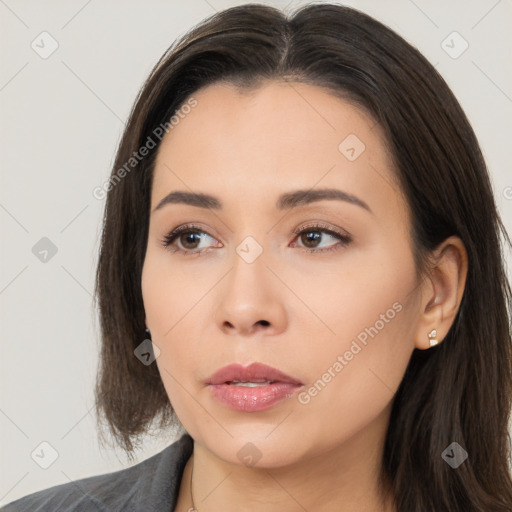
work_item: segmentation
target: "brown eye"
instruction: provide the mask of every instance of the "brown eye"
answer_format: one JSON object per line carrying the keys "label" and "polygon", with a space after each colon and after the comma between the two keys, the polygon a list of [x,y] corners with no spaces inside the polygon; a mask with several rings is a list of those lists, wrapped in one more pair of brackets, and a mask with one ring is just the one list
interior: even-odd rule
{"label": "brown eye", "polygon": [[186,226],[181,226],[175,229],[165,236],[162,241],[162,245],[169,250],[173,252],[181,252],[185,254],[197,254],[201,253],[209,247],[198,249],[198,244],[210,237],[213,241],[213,238],[209,234],[195,226],[185,225]]}
{"label": "brown eye", "polygon": [[316,248],[317,242],[318,242],[323,238],[322,234],[318,231],[313,231],[309,230],[307,231],[303,231],[301,235],[300,236],[301,241],[305,244],[306,247],[311,248]]}
{"label": "brown eye", "polygon": [[[322,225],[318,225],[309,226],[296,231],[297,237],[305,247],[306,252],[327,252],[335,250],[347,245],[352,241],[351,237],[347,234],[337,232]],[[320,242],[321,244],[326,237],[326,235],[332,239],[338,240],[338,243],[336,243],[324,248],[319,248]]]}
{"label": "brown eye", "polygon": [[185,249],[196,249],[198,244],[201,240],[201,236],[197,232],[191,231],[185,231],[176,236],[178,240]]}

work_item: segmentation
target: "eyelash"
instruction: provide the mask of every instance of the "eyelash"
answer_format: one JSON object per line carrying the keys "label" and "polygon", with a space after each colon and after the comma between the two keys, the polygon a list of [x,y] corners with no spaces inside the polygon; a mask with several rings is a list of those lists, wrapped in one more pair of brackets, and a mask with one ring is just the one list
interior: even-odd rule
{"label": "eyelash", "polygon": [[[301,248],[308,253],[326,253],[338,250],[352,242],[352,238],[345,234],[333,230],[322,224],[315,224],[302,227],[293,231],[297,239],[302,233],[317,232],[325,233],[338,239],[340,243],[326,249],[317,249]],[[199,255],[210,248],[195,250],[182,249],[176,246],[172,247],[172,245],[179,235],[186,233],[200,234],[204,233],[211,236],[198,226],[192,224],[189,224],[178,227],[169,233],[161,240],[161,244],[168,250],[174,253],[182,253],[185,255]]]}

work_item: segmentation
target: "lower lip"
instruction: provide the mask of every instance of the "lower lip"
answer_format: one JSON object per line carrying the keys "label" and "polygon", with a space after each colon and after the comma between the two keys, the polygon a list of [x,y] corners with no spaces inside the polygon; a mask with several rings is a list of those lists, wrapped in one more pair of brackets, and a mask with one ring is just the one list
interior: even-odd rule
{"label": "lower lip", "polygon": [[245,412],[255,412],[265,410],[273,406],[277,403],[286,398],[290,398],[301,386],[296,384],[280,382],[256,387],[247,387],[224,384],[208,385],[212,393],[215,398],[232,409]]}

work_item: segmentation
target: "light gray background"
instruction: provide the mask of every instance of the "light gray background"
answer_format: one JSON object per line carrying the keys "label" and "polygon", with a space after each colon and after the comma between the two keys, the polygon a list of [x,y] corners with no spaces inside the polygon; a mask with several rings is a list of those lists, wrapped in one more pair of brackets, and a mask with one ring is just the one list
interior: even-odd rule
{"label": "light gray background", "polygon": [[[248,2],[217,0],[126,2],[115,0],[32,1],[0,0],[1,68],[0,72],[1,154],[0,220],[2,237],[0,295],[2,347],[0,421],[0,505],[37,490],[127,466],[121,452],[99,451],[91,409],[98,348],[96,313],[92,305],[93,284],[104,201],[95,199],[91,192],[108,178],[116,147],[134,97],[155,62],[175,38],[215,11]],[[489,167],[497,201],[508,230],[512,231],[512,175],[510,171],[512,120],[511,32],[512,6],[510,0],[451,1],[403,0],[385,1],[340,2],[357,7],[389,25],[421,51],[443,75],[461,103],[475,129]],[[58,452],[58,457],[48,469],[42,469],[30,455],[45,440]],[[469,43],[468,49],[456,59],[447,54],[441,43],[455,30]],[[33,254],[32,247],[45,236],[57,246],[57,253],[44,263]],[[143,460],[174,441],[172,436],[151,438],[136,460]],[[45,30],[58,42],[58,49],[45,60],[31,48],[32,41],[48,50],[50,41],[37,37]],[[292,8],[306,2],[269,1],[261,3]],[[457,53],[463,41],[453,37],[445,42]]]}

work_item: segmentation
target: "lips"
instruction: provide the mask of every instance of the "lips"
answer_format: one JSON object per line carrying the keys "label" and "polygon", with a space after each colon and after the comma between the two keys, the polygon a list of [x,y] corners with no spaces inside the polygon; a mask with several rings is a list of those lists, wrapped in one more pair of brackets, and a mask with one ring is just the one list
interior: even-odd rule
{"label": "lips", "polygon": [[216,372],[208,379],[207,384],[212,396],[221,404],[233,410],[246,413],[260,412],[271,408],[283,401],[292,397],[304,385],[299,380],[286,374],[281,371],[261,363],[254,363],[246,367],[238,364],[232,364],[222,368]]}
{"label": "lips", "polygon": [[303,383],[297,379],[277,369],[261,363],[253,363],[246,367],[239,364],[231,364],[222,368],[217,371],[207,380],[207,384],[211,385],[245,383],[252,383],[256,385],[266,383],[286,383],[296,385],[302,385]]}

